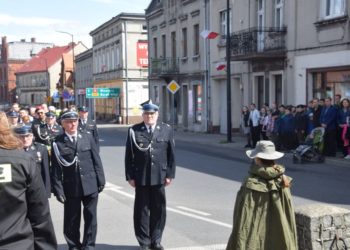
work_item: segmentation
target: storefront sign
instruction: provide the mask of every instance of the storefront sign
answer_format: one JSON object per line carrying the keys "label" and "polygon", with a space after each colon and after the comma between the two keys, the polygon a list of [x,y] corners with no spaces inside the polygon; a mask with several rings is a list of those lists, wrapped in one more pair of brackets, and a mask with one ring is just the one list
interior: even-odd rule
{"label": "storefront sign", "polygon": [[137,66],[144,67],[148,67],[148,43],[146,42],[137,42]]}

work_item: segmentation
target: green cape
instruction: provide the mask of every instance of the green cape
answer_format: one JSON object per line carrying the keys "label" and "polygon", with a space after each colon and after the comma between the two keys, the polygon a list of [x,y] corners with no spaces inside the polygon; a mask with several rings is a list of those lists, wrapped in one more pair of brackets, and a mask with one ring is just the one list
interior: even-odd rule
{"label": "green cape", "polygon": [[[292,206],[290,188],[283,188],[283,184],[282,176],[285,170],[283,166],[278,165],[266,167],[253,164],[250,169],[248,176],[242,185],[237,195],[234,212],[233,228],[226,250],[297,250],[297,237],[294,211]],[[290,180],[292,178],[286,177]]]}

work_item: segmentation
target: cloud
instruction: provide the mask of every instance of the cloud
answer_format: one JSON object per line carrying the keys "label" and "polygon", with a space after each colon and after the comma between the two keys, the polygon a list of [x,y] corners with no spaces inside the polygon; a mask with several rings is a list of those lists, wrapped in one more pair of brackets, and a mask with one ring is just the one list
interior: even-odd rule
{"label": "cloud", "polygon": [[64,26],[68,25],[73,22],[67,20],[51,18],[35,17],[25,17],[13,16],[5,14],[0,14],[0,25],[15,25],[22,26],[39,27],[54,26],[52,25]]}

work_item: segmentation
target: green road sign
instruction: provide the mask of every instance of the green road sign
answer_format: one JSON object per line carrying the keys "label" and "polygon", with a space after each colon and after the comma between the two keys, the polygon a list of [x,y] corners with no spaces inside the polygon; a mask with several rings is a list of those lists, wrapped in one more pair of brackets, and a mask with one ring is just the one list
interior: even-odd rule
{"label": "green road sign", "polygon": [[86,98],[108,98],[119,97],[120,92],[120,88],[86,88]]}

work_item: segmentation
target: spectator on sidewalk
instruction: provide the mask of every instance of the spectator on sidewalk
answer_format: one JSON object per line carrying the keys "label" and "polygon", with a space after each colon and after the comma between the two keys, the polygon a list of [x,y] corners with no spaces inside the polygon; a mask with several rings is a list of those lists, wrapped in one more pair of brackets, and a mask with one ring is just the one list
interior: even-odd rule
{"label": "spectator on sidewalk", "polygon": [[339,107],[337,116],[338,130],[338,138],[339,136],[342,143],[342,149],[343,155],[346,159],[350,159],[350,151],[349,138],[346,137],[347,131],[349,129],[350,117],[350,101],[348,98],[345,98],[341,101],[340,105],[340,109]]}
{"label": "spectator on sidewalk", "polygon": [[313,106],[311,111],[310,114],[313,114],[309,116],[312,121],[312,129],[316,128],[321,126],[320,119],[322,108],[322,106],[319,106],[319,100],[318,98],[314,98],[313,101]]}
{"label": "spectator on sidewalk", "polygon": [[251,129],[252,141],[252,147],[255,148],[256,144],[260,139],[260,125],[259,127],[260,114],[258,110],[256,109],[256,105],[253,103],[251,103],[250,108],[250,113],[249,120]]}
{"label": "spectator on sidewalk", "polygon": [[332,98],[328,97],[325,100],[325,105],[321,112],[320,121],[322,127],[325,128],[324,141],[324,150],[323,154],[326,156],[332,156],[332,157],[336,156],[337,143],[336,140],[336,128],[337,114],[337,110],[333,107],[332,102]]}
{"label": "spectator on sidewalk", "polygon": [[249,249],[256,250],[297,250],[297,233],[294,212],[291,199],[290,186],[291,180],[288,176],[284,175],[285,169],[282,165],[277,165],[274,161],[283,157],[283,153],[276,151],[274,144],[270,141],[259,141],[254,150],[248,150],[246,153],[248,157],[254,160],[251,165],[248,176],[243,183],[237,195],[234,209],[233,222],[233,228],[226,249],[227,250]]}
{"label": "spectator on sidewalk", "polygon": [[298,141],[298,144],[301,144],[305,142],[306,135],[307,129],[308,117],[304,109],[304,105],[299,104],[297,107],[297,111],[295,116],[296,130],[297,137]]}
{"label": "spectator on sidewalk", "polygon": [[261,134],[261,138],[264,140],[266,140],[268,139],[266,135],[266,126],[267,128],[266,124],[268,119],[267,110],[265,107],[262,107],[260,110],[260,119],[259,124],[260,128],[259,129]]}
{"label": "spectator on sidewalk", "polygon": [[283,149],[286,150],[291,150],[296,148],[297,146],[297,141],[295,131],[296,129],[295,118],[291,112],[293,107],[289,106],[285,109],[285,114],[282,118],[281,116],[280,130],[281,144]]}
{"label": "spectator on sidewalk", "polygon": [[252,147],[251,140],[251,136],[249,122],[249,114],[250,114],[249,110],[247,106],[243,106],[242,110],[241,125],[242,130],[244,135],[245,135],[247,140],[247,145],[246,143],[245,148],[249,148]]}

